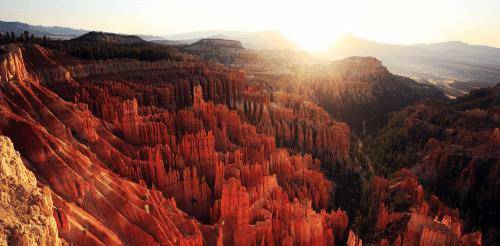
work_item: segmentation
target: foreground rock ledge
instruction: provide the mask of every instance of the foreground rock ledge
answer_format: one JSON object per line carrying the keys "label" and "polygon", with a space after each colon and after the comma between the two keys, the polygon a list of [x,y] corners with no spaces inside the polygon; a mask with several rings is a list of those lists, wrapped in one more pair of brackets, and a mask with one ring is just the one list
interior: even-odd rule
{"label": "foreground rock ledge", "polygon": [[0,136],[0,245],[60,245],[56,223],[52,215],[52,199],[48,187],[40,188],[36,187],[36,179],[33,173],[24,166],[19,154],[14,148],[13,144],[10,139],[4,136]]}

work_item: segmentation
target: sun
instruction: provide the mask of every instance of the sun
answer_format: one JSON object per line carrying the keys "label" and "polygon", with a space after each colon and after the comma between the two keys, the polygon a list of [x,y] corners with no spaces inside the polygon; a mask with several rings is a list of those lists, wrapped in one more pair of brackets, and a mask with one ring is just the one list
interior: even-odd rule
{"label": "sun", "polygon": [[297,45],[304,50],[311,53],[326,51],[332,48],[339,39],[347,32],[345,24],[335,19],[327,19],[324,15],[316,18],[313,13],[309,13],[306,18],[289,19],[289,20],[281,29],[285,36],[291,40]]}
{"label": "sun", "polygon": [[310,53],[315,53],[320,52],[327,51],[333,47],[341,37],[342,37],[343,33],[337,30],[332,29],[318,30],[311,29],[309,30],[300,30],[296,29],[295,31],[284,34],[302,49]]}
{"label": "sun", "polygon": [[295,42],[298,46],[306,51],[314,53],[329,50],[346,33],[350,33],[357,25],[359,17],[348,14],[353,10],[358,10],[357,6],[349,1],[335,0],[310,0],[313,2],[294,2],[287,5],[287,11],[280,12],[280,15],[276,17],[277,29],[284,33],[286,37]]}

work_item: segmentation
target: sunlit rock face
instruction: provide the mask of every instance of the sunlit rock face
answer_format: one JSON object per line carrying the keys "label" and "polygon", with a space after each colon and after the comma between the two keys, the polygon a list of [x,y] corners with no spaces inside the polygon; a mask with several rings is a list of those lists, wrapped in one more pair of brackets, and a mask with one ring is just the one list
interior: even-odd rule
{"label": "sunlit rock face", "polygon": [[0,135],[0,232],[0,245],[60,245],[61,243],[58,237],[58,231],[52,208],[53,206],[50,190],[46,187],[41,188],[37,187],[37,181],[33,173],[27,169],[23,163],[19,154],[15,149],[9,138]]}
{"label": "sunlit rock face", "polygon": [[2,47],[2,51],[0,54],[1,59],[0,68],[0,81],[4,82],[19,81],[26,79],[27,74],[22,56],[21,49],[13,45],[9,46]]}

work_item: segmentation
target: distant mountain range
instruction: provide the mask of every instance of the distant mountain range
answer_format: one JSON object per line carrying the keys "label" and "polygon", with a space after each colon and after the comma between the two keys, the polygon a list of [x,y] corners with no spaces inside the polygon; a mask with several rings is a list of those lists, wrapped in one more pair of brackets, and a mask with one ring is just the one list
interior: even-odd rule
{"label": "distant mountain range", "polygon": [[370,56],[377,57],[388,67],[391,72],[418,79],[422,82],[435,84],[445,90],[449,95],[457,96],[476,87],[482,87],[485,85],[493,85],[500,81],[500,48],[477,45],[472,45],[457,41],[428,44],[402,45],[394,45],[375,42],[358,38],[351,36],[346,36],[338,42],[336,46],[326,53],[321,55],[324,58],[334,60],[352,56]]}
{"label": "distant mountain range", "polygon": [[44,35],[52,37],[76,37],[84,34],[88,32],[88,30],[78,29],[56,26],[48,27],[50,26],[38,26],[30,25],[25,23],[17,22],[10,22],[0,21],[0,32],[13,32],[17,35],[21,34],[25,31],[29,31],[28,32],[38,36],[42,36]]}
{"label": "distant mountain range", "polygon": [[[284,35],[277,31],[244,32],[240,31],[211,30],[207,31],[189,32],[163,36],[151,35],[136,35],[147,41],[152,41],[160,44],[173,45],[179,45],[192,44],[203,39],[228,39],[240,41],[245,48],[257,50],[299,50],[299,47],[291,41],[287,39]],[[92,31],[93,30],[78,29],[56,26],[48,26],[32,25],[20,22],[12,22],[0,21],[0,32],[13,32],[17,35],[21,35],[25,30],[37,36],[46,36],[54,38],[69,39],[78,37]]]}
{"label": "distant mountain range", "polygon": [[[37,36],[42,36],[44,35],[48,37],[54,38],[69,39],[78,37],[92,31],[91,30],[79,29],[65,27],[55,26],[51,26],[31,25],[26,23],[18,22],[12,22],[0,21],[0,32],[4,33],[7,32],[13,32],[17,35],[19,35],[26,31]],[[164,38],[152,35],[136,35],[143,39],[148,41],[153,40],[160,40]]]}

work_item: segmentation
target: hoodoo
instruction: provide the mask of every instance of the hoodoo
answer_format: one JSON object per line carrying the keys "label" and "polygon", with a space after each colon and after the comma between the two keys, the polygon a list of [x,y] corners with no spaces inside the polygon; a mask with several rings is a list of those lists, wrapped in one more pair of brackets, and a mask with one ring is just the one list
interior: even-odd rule
{"label": "hoodoo", "polygon": [[[15,49],[27,54],[23,63],[32,64],[25,69],[32,73],[18,78],[19,82],[2,85],[0,128],[2,133],[12,138],[26,160],[33,167],[39,180],[52,191],[55,215],[61,239],[69,243],[76,241],[101,244],[117,243],[132,244],[147,242],[151,244],[185,242],[200,244],[204,241],[215,242],[220,232],[225,243],[245,240],[252,244],[295,242],[332,242],[341,238],[348,224],[335,221],[348,221],[345,213],[325,213],[330,201],[329,194],[334,192],[332,182],[319,171],[320,161],[308,155],[294,154],[277,146],[273,135],[267,135],[245,121],[248,112],[230,108],[226,105],[204,100],[212,98],[211,82],[197,86],[192,86],[186,97],[177,96],[172,99],[180,106],[187,97],[192,106],[176,110],[163,108],[160,101],[126,97],[142,90],[134,84],[107,80],[118,75],[109,73],[95,82],[71,77],[52,81],[51,71],[64,72],[69,70],[63,64],[45,65],[46,72],[39,70],[42,66],[32,66],[50,56],[52,61],[73,59],[35,46],[26,46]],[[325,120],[313,124],[324,124],[323,133],[310,142],[320,150],[315,155],[317,159],[324,155],[346,158],[348,128],[338,123]],[[276,117],[293,126],[306,119],[291,118],[279,113]],[[86,64],[79,66],[89,74],[103,64]],[[146,83],[144,89],[154,92],[160,86],[153,83]],[[234,77],[222,83],[241,83]],[[280,125],[272,126],[271,132],[280,132]],[[285,105],[275,108],[286,112]],[[233,104],[249,104],[244,101],[237,101]],[[203,87],[208,88],[209,93],[204,93]]]}

